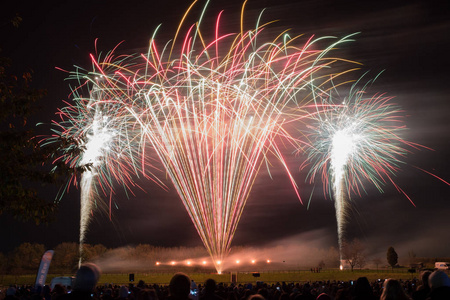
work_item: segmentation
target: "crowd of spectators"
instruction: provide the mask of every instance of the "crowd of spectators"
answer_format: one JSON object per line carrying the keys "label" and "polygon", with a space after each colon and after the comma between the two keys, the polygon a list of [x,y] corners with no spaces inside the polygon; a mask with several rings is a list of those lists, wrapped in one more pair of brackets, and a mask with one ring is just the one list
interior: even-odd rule
{"label": "crowd of spectators", "polygon": [[354,281],[345,282],[339,281],[322,281],[299,283],[293,283],[279,282],[270,284],[261,282],[254,284],[240,284],[216,283],[213,279],[209,279],[204,283],[196,285],[187,275],[180,273],[174,275],[169,285],[148,284],[142,281],[135,285],[97,285],[100,273],[95,265],[85,265],[78,270],[73,287],[64,287],[58,284],[52,290],[47,286],[34,288],[30,286],[17,287],[11,286],[0,296],[0,300],[73,300],[78,299],[85,300],[363,300],[405,300],[430,300],[443,299],[450,300],[450,279],[447,274],[441,271],[432,272],[428,271],[423,273],[420,279],[402,280],[388,279],[371,282],[365,277],[361,277]]}

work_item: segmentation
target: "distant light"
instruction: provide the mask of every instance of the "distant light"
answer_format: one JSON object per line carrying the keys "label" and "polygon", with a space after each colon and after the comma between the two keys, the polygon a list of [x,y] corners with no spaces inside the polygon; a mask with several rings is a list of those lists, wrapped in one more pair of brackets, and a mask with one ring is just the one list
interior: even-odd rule
{"label": "distant light", "polygon": [[268,263],[272,262],[268,259],[267,262]]}
{"label": "distant light", "polygon": [[255,262],[254,258],[252,261],[251,259],[251,263],[254,264]]}
{"label": "distant light", "polygon": [[171,265],[175,265],[175,261],[173,261],[172,260]]}
{"label": "distant light", "polygon": [[204,264],[202,265],[206,265],[207,262],[205,261],[201,262]]}
{"label": "distant light", "polygon": [[218,274],[222,274],[222,272],[220,271],[218,271]]}
{"label": "distant light", "polygon": [[187,261],[187,265],[191,265],[191,261]]}
{"label": "distant light", "polygon": [[156,262],[156,265],[160,265],[160,262]]}
{"label": "distant light", "polygon": [[239,264],[240,262],[240,260],[236,260],[236,264]]}

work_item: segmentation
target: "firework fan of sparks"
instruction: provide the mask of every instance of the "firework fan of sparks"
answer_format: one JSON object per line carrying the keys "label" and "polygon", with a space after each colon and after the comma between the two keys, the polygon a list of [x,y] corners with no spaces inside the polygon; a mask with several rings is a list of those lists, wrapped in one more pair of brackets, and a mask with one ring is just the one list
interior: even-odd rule
{"label": "firework fan of sparks", "polygon": [[[83,245],[90,220],[90,216],[94,208],[109,209],[110,219],[115,182],[122,184],[125,191],[132,191],[134,187],[139,187],[133,182],[136,176],[142,175],[155,181],[160,186],[165,187],[154,174],[143,169],[142,166],[153,166],[149,157],[143,157],[146,161],[137,161],[142,157],[140,128],[137,128],[124,107],[128,105],[128,98],[123,96],[124,91],[117,85],[109,86],[111,79],[105,80],[104,74],[92,72],[84,75],[79,69],[71,75],[79,82],[85,81],[72,92],[72,102],[58,111],[59,120],[54,121],[53,135],[46,138],[42,145],[58,142],[61,138],[71,142],[66,148],[62,149],[63,154],[55,159],[55,165],[60,161],[75,169],[82,169],[80,181],[78,184],[76,171],[68,182],[66,188],[72,185],[80,185],[81,192],[80,231],[80,259],[83,251]],[[104,61],[105,65],[112,57],[108,54]],[[109,204],[105,206],[104,198],[108,199]],[[112,73],[110,77],[114,78],[117,74]]]}
{"label": "firework fan of sparks", "polygon": [[325,189],[334,198],[336,211],[339,244],[341,248],[344,237],[345,222],[347,215],[347,207],[349,198],[352,193],[360,196],[365,190],[364,185],[368,182],[374,185],[379,191],[383,193],[383,186],[388,183],[392,184],[414,204],[410,198],[394,181],[395,174],[398,172],[409,149],[424,147],[401,139],[401,133],[405,128],[403,111],[392,102],[392,98],[381,94],[368,95],[365,90],[372,83],[372,79],[360,88],[362,77],[351,88],[347,97],[342,101],[336,93],[319,93],[316,98],[316,112],[309,115],[312,122],[308,123],[310,141],[307,162],[304,167],[308,166],[310,170],[308,175],[311,181],[320,176]]}
{"label": "firework fan of sparks", "polygon": [[[89,178],[95,177],[98,181],[86,183],[88,196],[99,187],[105,191],[112,189],[113,181],[123,182],[129,189],[133,183],[132,176],[149,168],[151,153],[156,153],[177,191],[219,273],[225,266],[221,263],[227,254],[241,215],[259,169],[269,153],[279,159],[288,172],[295,190],[295,184],[275,140],[275,136],[288,136],[283,127],[285,119],[284,111],[299,107],[311,101],[314,89],[327,90],[332,78],[336,81],[344,72],[333,72],[332,65],[343,60],[326,56],[337,45],[349,41],[350,36],[341,39],[329,38],[328,46],[319,47],[326,38],[310,39],[298,46],[299,37],[291,38],[284,32],[276,36],[273,41],[260,43],[261,33],[270,24],[257,25],[255,29],[233,34],[219,35],[220,13],[216,23],[215,37],[207,43],[199,30],[203,14],[197,23],[189,28],[184,38],[178,44],[178,30],[173,41],[159,49],[154,34],[147,54],[114,57],[111,52],[104,60],[92,56],[94,72],[79,71],[75,74],[80,82],[80,88],[75,89],[75,103],[61,110],[63,121],[55,123],[60,129],[57,133],[80,141],[85,150],[77,157],[63,156],[62,161],[75,166],[91,163],[94,170],[88,172]],[[88,87],[89,97],[83,98],[80,91],[81,87]],[[162,184],[151,174],[156,183]]]}
{"label": "firework fan of sparks", "polygon": [[[258,44],[257,40],[264,27],[259,25],[256,29],[239,34],[217,35],[212,42],[206,43],[201,38],[199,27],[192,28],[185,37],[180,57],[170,61],[170,53],[158,52],[154,39],[146,59],[148,67],[144,76],[134,75],[138,80],[131,85],[139,85],[135,108],[145,103],[145,110],[139,109],[136,116],[153,148],[157,152],[216,267],[219,272],[227,266],[220,263],[228,252],[242,212],[261,164],[266,157],[267,151],[271,151],[287,168],[280,151],[274,141],[275,136],[283,134],[283,111],[291,104],[296,106],[306,102],[312,86],[319,84],[327,85],[328,77],[313,76],[325,67],[329,68],[337,59],[326,59],[324,55],[330,48],[317,50],[313,46],[314,40],[307,41],[302,47],[294,47],[292,41],[282,36],[269,43]],[[196,52],[195,41],[198,36],[201,50]],[[220,31],[218,15],[216,33]],[[165,55],[169,61],[163,63]],[[218,54],[226,49],[225,54]],[[161,66],[167,66],[162,71]]]}

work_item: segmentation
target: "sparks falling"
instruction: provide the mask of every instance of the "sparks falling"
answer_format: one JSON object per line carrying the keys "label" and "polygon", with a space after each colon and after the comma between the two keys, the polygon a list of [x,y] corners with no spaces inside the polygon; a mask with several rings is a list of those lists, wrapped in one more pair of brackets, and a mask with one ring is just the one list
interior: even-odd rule
{"label": "sparks falling", "polygon": [[344,237],[348,202],[352,194],[360,195],[366,191],[364,187],[368,182],[376,186],[379,191],[383,193],[383,186],[388,183],[392,184],[414,204],[402,189],[395,184],[394,178],[401,166],[409,148],[417,148],[421,146],[404,140],[401,136],[402,132],[405,128],[402,110],[392,102],[392,97],[377,94],[372,96],[367,96],[366,89],[371,82],[358,89],[359,81],[352,86],[348,95],[340,104],[334,99],[340,97],[329,93],[320,93],[316,99],[317,112],[310,114],[312,119],[311,142],[308,160],[313,165],[308,175],[312,181],[319,175],[334,199],[335,203],[339,248],[341,248]]}
{"label": "sparks falling", "polygon": [[[83,258],[83,249],[91,217],[95,209],[109,210],[109,214],[111,218],[112,197],[117,183],[122,184],[126,191],[131,191],[135,184],[133,178],[141,175],[154,180],[158,185],[164,186],[151,172],[147,172],[140,168],[141,164],[139,147],[140,143],[140,131],[135,128],[128,115],[123,112],[124,104],[110,97],[117,94],[111,92],[111,87],[104,85],[109,82],[104,80],[102,74],[91,73],[82,75],[78,70],[71,75],[79,80],[84,79],[84,83],[72,92],[73,104],[64,107],[56,114],[60,117],[58,121],[54,121],[53,135],[44,139],[43,146],[50,143],[59,143],[61,138],[70,142],[62,149],[62,154],[54,160],[55,166],[61,161],[75,170],[66,187],[67,190],[71,185],[80,186],[80,232],[79,239],[80,265]],[[152,168],[152,163],[146,160],[145,165]],[[77,173],[81,173],[79,183],[77,177]],[[83,98],[83,89],[87,96]]]}
{"label": "sparks falling", "polygon": [[107,122],[108,122],[107,118],[103,119],[100,109],[96,109],[93,122],[92,124],[91,133],[87,135],[87,141],[84,146],[85,150],[82,155],[81,164],[84,165],[90,165],[92,166],[82,173],[80,186],[81,190],[80,207],[80,226],[79,249],[80,255],[79,266],[81,266],[82,261],[83,247],[89,222],[94,199],[96,198],[95,186],[95,180],[98,175],[98,168],[101,166],[103,157],[105,152],[108,152],[109,144],[113,137],[114,133],[108,130]]}

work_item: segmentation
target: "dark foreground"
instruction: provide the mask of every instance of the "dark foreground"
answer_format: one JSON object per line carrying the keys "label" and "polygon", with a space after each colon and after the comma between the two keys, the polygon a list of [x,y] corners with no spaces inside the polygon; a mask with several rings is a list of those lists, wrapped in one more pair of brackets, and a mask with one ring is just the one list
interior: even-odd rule
{"label": "dark foreground", "polygon": [[[72,299],[127,300],[141,299],[162,300],[278,300],[327,299],[376,299],[450,299],[450,278],[443,272],[429,273],[431,279],[413,277],[401,279],[369,279],[365,274],[351,273],[359,277],[352,280],[307,280],[266,282],[262,280],[265,276],[255,277],[247,282],[222,282],[211,279],[202,281],[187,279],[189,297],[174,298],[171,290],[172,284],[159,284],[147,282],[136,273],[136,282],[122,283],[102,283],[100,279],[105,277],[88,276],[84,275],[87,280],[76,280],[73,287],[65,287],[58,285],[51,290],[49,286],[40,287],[36,288],[30,285],[12,285],[1,289],[0,300],[68,300]],[[231,276],[231,280],[244,277],[239,275]],[[200,274],[192,274],[190,278],[198,278]],[[391,298],[387,298],[388,290],[392,294]],[[428,281],[434,285],[434,289],[428,285]],[[212,278],[218,274],[209,274]],[[326,276],[326,271],[321,275]],[[79,273],[76,278],[81,278]],[[298,276],[291,274],[293,278]],[[395,293],[397,297],[392,298]],[[307,276],[306,272],[302,275]]]}

